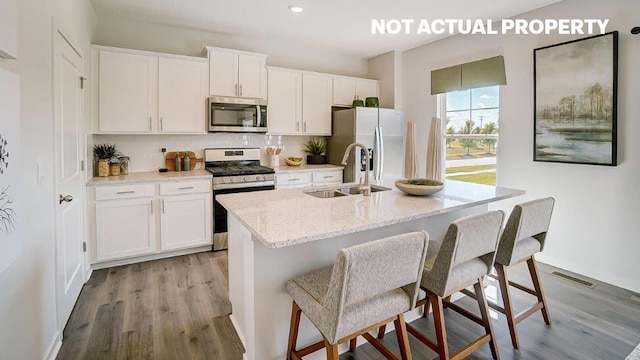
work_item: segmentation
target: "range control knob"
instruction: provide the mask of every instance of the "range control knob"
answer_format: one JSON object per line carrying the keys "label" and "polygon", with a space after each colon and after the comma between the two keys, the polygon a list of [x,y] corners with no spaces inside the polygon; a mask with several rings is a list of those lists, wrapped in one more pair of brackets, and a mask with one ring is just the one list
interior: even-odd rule
{"label": "range control knob", "polygon": [[248,177],[244,177],[243,180],[244,178],[244,182],[246,182],[250,181]]}
{"label": "range control knob", "polygon": [[226,178],[222,178],[221,181],[223,183],[227,183],[227,179]]}
{"label": "range control knob", "polygon": [[258,176],[260,175],[256,176],[256,181],[260,181],[264,180],[264,176]]}

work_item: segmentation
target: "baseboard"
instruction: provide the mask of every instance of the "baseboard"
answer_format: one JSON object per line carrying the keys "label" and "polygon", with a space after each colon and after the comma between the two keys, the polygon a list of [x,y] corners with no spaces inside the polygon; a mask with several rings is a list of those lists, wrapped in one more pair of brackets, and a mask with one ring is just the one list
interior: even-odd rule
{"label": "baseboard", "polygon": [[134,257],[115,260],[111,260],[98,263],[94,263],[90,265],[91,270],[95,270],[125,265],[142,262],[155,260],[178,256],[190,254],[195,253],[211,251],[212,250],[211,245],[205,245],[196,247],[178,250],[159,253],[141,256]]}
{"label": "baseboard", "polygon": [[62,341],[59,330],[58,332],[57,330],[48,347],[45,355],[42,360],[55,360],[62,345]]}
{"label": "baseboard", "polygon": [[[246,349],[246,342],[244,336],[240,330],[239,332],[239,325],[233,314],[230,314],[229,316],[233,326],[234,326],[236,332],[244,348]],[[245,356],[244,354],[243,357]]]}
{"label": "baseboard", "polygon": [[550,257],[542,253],[535,254],[536,261],[587,277],[618,287],[638,293],[640,293],[640,289],[637,282],[634,282],[629,279],[622,279],[612,274],[601,271],[599,269],[587,268],[571,263]]}

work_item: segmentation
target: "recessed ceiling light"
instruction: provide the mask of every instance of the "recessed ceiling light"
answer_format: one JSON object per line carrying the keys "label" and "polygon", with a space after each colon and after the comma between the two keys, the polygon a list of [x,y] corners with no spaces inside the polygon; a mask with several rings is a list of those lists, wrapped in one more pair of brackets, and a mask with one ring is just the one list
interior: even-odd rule
{"label": "recessed ceiling light", "polygon": [[294,4],[292,4],[288,6],[288,8],[289,10],[295,13],[299,13],[303,11],[303,9],[300,5]]}

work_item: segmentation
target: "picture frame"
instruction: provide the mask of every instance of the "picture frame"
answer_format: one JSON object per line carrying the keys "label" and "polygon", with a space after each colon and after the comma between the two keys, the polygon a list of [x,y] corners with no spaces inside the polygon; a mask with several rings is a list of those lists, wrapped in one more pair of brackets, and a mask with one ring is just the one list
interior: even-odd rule
{"label": "picture frame", "polygon": [[617,166],[617,95],[618,31],[603,34],[534,49],[534,161],[613,166]]}

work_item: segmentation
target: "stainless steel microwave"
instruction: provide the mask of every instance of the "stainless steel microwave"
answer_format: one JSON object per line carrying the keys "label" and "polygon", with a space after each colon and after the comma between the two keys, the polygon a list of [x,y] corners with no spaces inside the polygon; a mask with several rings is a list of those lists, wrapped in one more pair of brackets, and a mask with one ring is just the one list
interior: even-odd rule
{"label": "stainless steel microwave", "polygon": [[250,99],[219,97],[210,97],[208,100],[208,124],[209,132],[267,132],[267,112],[266,101],[261,99]]}

